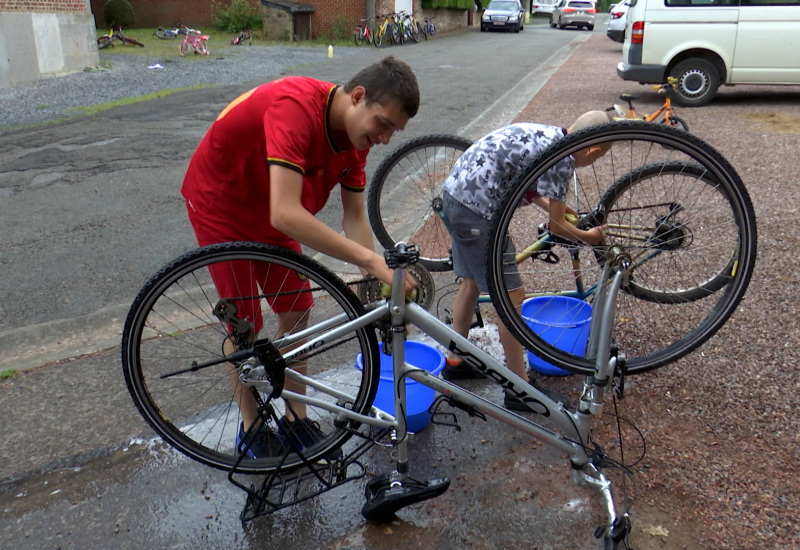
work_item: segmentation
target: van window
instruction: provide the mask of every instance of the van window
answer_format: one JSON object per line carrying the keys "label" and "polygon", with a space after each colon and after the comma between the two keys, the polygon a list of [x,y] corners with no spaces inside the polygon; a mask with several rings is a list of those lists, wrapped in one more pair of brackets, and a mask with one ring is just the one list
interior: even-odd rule
{"label": "van window", "polygon": [[665,6],[670,7],[705,7],[722,6],[727,7],[739,5],[739,0],[665,0]]}
{"label": "van window", "polygon": [[800,5],[800,0],[741,0],[741,6],[795,6]]}

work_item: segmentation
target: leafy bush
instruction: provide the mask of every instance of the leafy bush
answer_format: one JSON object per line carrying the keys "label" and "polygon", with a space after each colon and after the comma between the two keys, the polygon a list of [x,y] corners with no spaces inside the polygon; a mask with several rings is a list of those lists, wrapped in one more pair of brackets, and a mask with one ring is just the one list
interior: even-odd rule
{"label": "leafy bush", "polygon": [[230,32],[237,32],[262,28],[262,20],[257,6],[253,4],[250,0],[233,0],[227,5],[221,2],[212,2],[212,22],[218,30]]}
{"label": "leafy bush", "polygon": [[104,6],[103,11],[103,16],[107,26],[113,26],[126,28],[135,27],[135,14],[132,5],[126,0],[108,0]]}
{"label": "leafy bush", "polygon": [[[474,0],[422,0],[422,7],[426,9],[436,8],[459,9],[473,9],[474,5]],[[481,4],[487,4],[489,0],[484,0]]]}

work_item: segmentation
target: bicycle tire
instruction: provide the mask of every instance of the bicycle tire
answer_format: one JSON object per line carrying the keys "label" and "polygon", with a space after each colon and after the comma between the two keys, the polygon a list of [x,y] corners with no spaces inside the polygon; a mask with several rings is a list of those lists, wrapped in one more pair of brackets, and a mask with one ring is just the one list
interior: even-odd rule
{"label": "bicycle tire", "polygon": [[416,22],[416,27],[418,34],[422,37],[427,41],[428,37],[426,32],[423,27],[419,22]]}
{"label": "bicycle tire", "polygon": [[373,35],[373,39],[372,43],[374,47],[379,48],[382,46],[384,35],[386,33],[379,31],[381,30],[377,29]]}
{"label": "bicycle tire", "polygon": [[179,50],[180,56],[184,57],[188,55],[188,54],[192,49],[192,47],[190,43],[185,39],[180,43]]}
{"label": "bicycle tire", "polygon": [[361,46],[363,42],[363,34],[361,30],[361,28],[357,28],[354,32],[354,39],[357,46]]}
{"label": "bicycle tire", "polygon": [[126,37],[121,38],[125,44],[135,45],[136,46],[144,47],[146,46],[142,43],[134,39]]}
{"label": "bicycle tire", "polygon": [[436,33],[436,29],[434,25],[432,23],[429,28],[428,33],[431,37],[435,35]]}
{"label": "bicycle tire", "polygon": [[209,55],[208,46],[206,41],[205,40],[201,40],[198,44],[196,51],[201,55]]}
{"label": "bicycle tire", "polygon": [[[640,299],[661,304],[680,304],[703,299],[725,287],[735,272],[740,236],[738,231],[733,231],[737,220],[726,221],[729,206],[733,209],[734,200],[725,187],[712,180],[704,167],[697,164],[671,161],[650,164],[637,168],[622,176],[607,190],[599,203],[605,222],[628,227],[649,228],[637,234],[634,229],[623,235],[609,237],[610,244],[622,246],[629,250],[634,264],[641,262],[642,267],[636,270],[625,290]],[[705,251],[698,264],[690,255],[692,249],[699,249]],[[704,228],[703,232],[689,231],[691,226]],[[691,204],[702,204],[702,210],[695,210]]]}
{"label": "bicycle tire", "polygon": [[[246,294],[252,292],[256,312],[261,311],[263,326],[257,337],[278,339],[276,318],[254,280],[253,274],[279,269],[287,277],[298,276],[307,278],[314,300],[308,323],[309,340],[319,334],[321,321],[327,330],[363,314],[365,309],[354,293],[337,277],[314,260],[283,248],[259,243],[234,242],[208,246],[186,253],[165,266],[146,283],[133,302],[125,323],[121,347],[123,372],[129,392],[139,411],[152,428],[170,445],[190,458],[217,469],[230,470],[237,461],[235,442],[241,420],[228,368],[222,364],[173,376],[163,376],[198,364],[223,359],[222,345],[228,336],[228,328],[213,312],[219,298],[209,273],[230,273],[233,266],[247,274],[240,281]],[[375,397],[379,380],[378,345],[373,329],[366,327],[353,330],[334,342],[324,342],[307,357],[307,377],[343,393],[339,396],[309,387],[305,393],[329,404],[345,403],[355,411],[367,414]],[[312,463],[344,444],[358,425],[352,421],[347,427],[336,421],[336,414],[317,406],[307,405],[307,417],[317,423],[326,436],[303,452]],[[298,455],[291,453],[282,465],[279,458],[244,458],[236,467],[236,472],[254,474],[295,469],[302,464]],[[269,403],[279,414],[288,404],[278,396]],[[355,369],[355,359],[361,352],[363,369]],[[294,374],[290,364],[284,372]],[[335,315],[341,316],[337,323],[332,321]],[[294,290],[291,295],[305,292]]]}
{"label": "bicycle tire", "polygon": [[176,36],[177,35],[170,34],[163,30],[160,30],[153,33],[157,38],[164,40],[173,40]]}
{"label": "bicycle tire", "polygon": [[[618,295],[612,337],[627,358],[627,373],[635,374],[655,369],[683,357],[705,343],[730,317],[743,297],[753,272],[757,248],[757,229],[753,207],[743,183],[731,164],[707,143],[690,134],[668,126],[640,121],[615,121],[570,134],[535,157],[520,174],[503,199],[492,221],[492,235],[487,251],[490,295],[502,321],[526,348],[549,364],[580,374],[594,373],[594,360],[564,350],[567,334],[555,326],[536,333],[527,323],[538,314],[528,309],[524,315],[512,305],[503,277],[502,250],[506,236],[519,246],[532,242],[538,208],[517,208],[521,198],[548,170],[588,145],[612,144],[611,150],[589,167],[577,168],[574,189],[567,203],[584,217],[579,222],[583,227],[615,222],[621,216],[631,215],[620,208],[640,205],[633,200],[640,195],[658,202],[649,206],[664,207],[662,203],[679,202],[673,211],[686,210],[685,222],[691,235],[673,254],[687,256],[678,267],[689,274],[695,265],[709,266],[710,279],[692,289],[673,289],[681,280],[670,251],[646,265],[634,265],[632,280]],[[519,271],[527,291],[545,294],[576,288],[572,254],[578,254],[587,289],[599,280],[605,251],[612,245],[619,245],[637,261],[637,253],[623,237],[609,235],[605,246],[552,247],[558,263],[536,262],[520,264]],[[703,195],[693,195],[698,170],[702,170]],[[677,182],[676,163],[692,166]],[[658,165],[672,167],[660,176],[653,167]],[[634,192],[650,188],[660,189],[647,196]],[[610,191],[603,189],[607,181],[616,181]],[[717,225],[715,216],[725,220],[725,225]],[[715,246],[715,234],[724,233]],[[673,299],[662,299],[671,292]],[[734,270],[723,277],[725,269]]]}
{"label": "bicycle tire", "polygon": [[370,184],[367,200],[367,210],[371,225],[380,244],[387,249],[401,241],[417,244],[420,252],[420,262],[430,271],[452,271],[452,261],[450,255],[451,241],[448,229],[440,216],[442,187],[456,161],[473,142],[460,136],[444,134],[431,134],[412,139],[396,149],[381,162]]}
{"label": "bicycle tire", "polygon": [[[680,117],[672,115],[669,120],[669,125],[674,127],[678,127],[685,131],[689,132],[689,127],[685,120]],[[666,119],[662,122],[667,123]]]}
{"label": "bicycle tire", "polygon": [[97,39],[98,49],[104,49],[110,46],[112,46],[114,39],[113,37],[103,36]]}

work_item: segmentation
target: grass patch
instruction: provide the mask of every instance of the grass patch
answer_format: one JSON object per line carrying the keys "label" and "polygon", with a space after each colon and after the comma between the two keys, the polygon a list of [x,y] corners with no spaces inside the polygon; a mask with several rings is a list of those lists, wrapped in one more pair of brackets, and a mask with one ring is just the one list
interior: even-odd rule
{"label": "grass patch", "polygon": [[82,114],[91,115],[106,111],[115,107],[134,104],[159,98],[168,96],[174,93],[189,90],[211,87],[214,85],[194,85],[196,86],[178,88],[163,90],[140,96],[123,98],[118,100],[90,106],[79,107],[74,109]]}
{"label": "grass patch", "polygon": [[17,376],[18,374],[18,370],[16,369],[8,369],[1,372],[0,373],[0,380],[4,380],[13,378]]}
{"label": "grass patch", "polygon": [[[179,46],[183,38],[179,37],[172,40],[161,40],[154,35],[158,28],[136,28],[128,30],[123,29],[123,34],[127,37],[133,38],[145,45],[145,47],[134,46],[115,41],[111,47],[99,51],[103,54],[130,54],[146,56],[157,56],[163,58],[162,62],[179,57]],[[346,38],[334,39],[327,37],[321,37],[311,41],[290,42],[264,38],[263,31],[252,31],[252,45],[269,46],[283,45],[300,46],[326,46],[332,44],[336,46],[348,45],[353,47],[352,34],[348,33]],[[226,55],[236,50],[250,47],[247,42],[238,46],[232,46],[231,41],[237,33],[229,33],[224,31],[200,29],[204,34],[208,34],[210,38],[207,43],[211,58],[220,50],[226,48]],[[200,60],[208,58],[204,56],[190,54],[185,58]],[[107,30],[97,30],[97,37],[107,34]]]}

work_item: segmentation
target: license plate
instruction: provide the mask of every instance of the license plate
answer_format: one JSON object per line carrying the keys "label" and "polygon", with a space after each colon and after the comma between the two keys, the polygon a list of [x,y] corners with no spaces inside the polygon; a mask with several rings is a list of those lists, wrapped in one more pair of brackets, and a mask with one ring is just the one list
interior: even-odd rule
{"label": "license plate", "polygon": [[505,22],[495,22],[496,25],[505,25]]}

